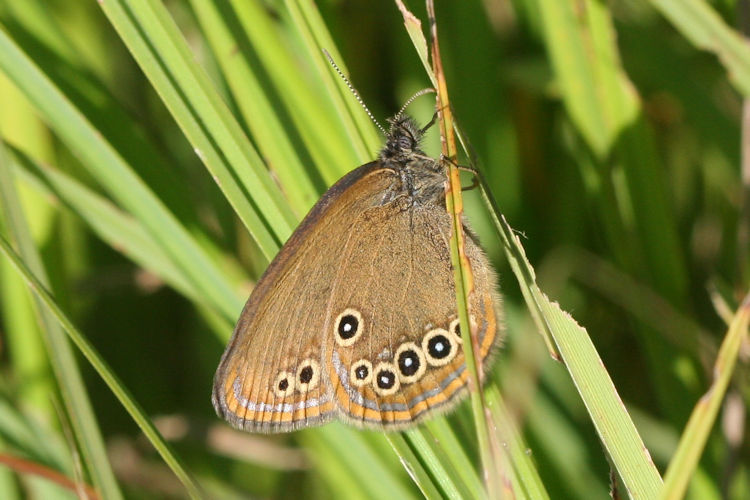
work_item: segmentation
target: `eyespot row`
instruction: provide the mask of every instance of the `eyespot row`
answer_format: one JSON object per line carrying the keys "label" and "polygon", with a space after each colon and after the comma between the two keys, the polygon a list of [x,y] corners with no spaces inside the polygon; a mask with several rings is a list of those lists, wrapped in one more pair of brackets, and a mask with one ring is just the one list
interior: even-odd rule
{"label": "eyespot row", "polygon": [[[418,381],[426,372],[428,366],[437,367],[445,366],[453,360],[459,351],[461,342],[459,320],[455,319],[449,325],[448,330],[441,328],[436,328],[429,331],[423,336],[419,344],[411,341],[402,343],[397,349],[391,362],[383,361],[374,365],[369,359],[362,359],[355,361],[350,368],[349,377],[352,384],[357,387],[363,387],[371,383],[373,389],[378,395],[387,396],[396,393],[402,385],[407,385]],[[358,325],[362,325],[361,316],[356,318]],[[351,339],[359,333],[355,332]]]}
{"label": "eyespot row", "polygon": [[[360,339],[365,329],[365,323],[361,313],[357,310],[353,308],[347,308],[336,317],[333,327],[334,337],[337,344],[342,347],[350,347]],[[459,319],[457,318],[450,322],[449,329],[450,333],[454,334],[458,343],[462,342],[461,337]],[[473,326],[474,322],[473,316],[470,320]]]}
{"label": "eyespot row", "polygon": [[[429,331],[424,335],[419,345],[410,341],[401,344],[396,351],[392,362],[380,362],[374,366],[368,359],[361,359],[353,363],[350,369],[350,380],[353,385],[360,387],[371,384],[376,393],[383,396],[394,394],[401,386],[416,382],[425,374],[428,365],[438,367],[446,365],[454,359],[462,342],[458,317],[450,322],[448,329],[436,328]],[[320,365],[315,359],[307,358],[299,364],[294,372],[285,370],[278,373],[271,387],[277,397],[284,398],[296,392],[305,394],[318,386],[320,379]],[[334,321],[334,335],[337,343],[343,347],[351,346],[360,338],[364,330],[364,322],[360,312],[348,307]]]}
{"label": "eyespot row", "polygon": [[320,365],[315,359],[307,358],[299,364],[297,368],[294,372],[288,371],[282,371],[278,374],[273,383],[272,389],[277,397],[284,398],[292,395],[295,391],[301,393],[306,393],[318,386],[320,379]]}

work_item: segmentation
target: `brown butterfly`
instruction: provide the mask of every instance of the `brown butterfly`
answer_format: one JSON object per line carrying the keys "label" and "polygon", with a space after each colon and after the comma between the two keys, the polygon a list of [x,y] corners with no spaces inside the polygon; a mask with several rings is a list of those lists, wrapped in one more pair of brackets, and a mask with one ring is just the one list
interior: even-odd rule
{"label": "brown butterfly", "polygon": [[[424,133],[411,118],[399,113],[390,123],[387,141],[376,161],[364,165],[347,174],[323,195],[269,266],[246,303],[214,378],[212,401],[218,414],[237,428],[255,432],[283,432],[319,424],[335,418],[357,426],[389,430],[406,428],[438,411],[450,409],[467,393],[468,375],[460,333],[449,244],[452,220],[445,207],[446,164],[426,156],[418,147]],[[474,290],[470,299],[471,325],[477,329],[480,356],[486,366],[493,348],[500,342],[500,302],[494,272],[466,223],[466,251],[474,276]]]}

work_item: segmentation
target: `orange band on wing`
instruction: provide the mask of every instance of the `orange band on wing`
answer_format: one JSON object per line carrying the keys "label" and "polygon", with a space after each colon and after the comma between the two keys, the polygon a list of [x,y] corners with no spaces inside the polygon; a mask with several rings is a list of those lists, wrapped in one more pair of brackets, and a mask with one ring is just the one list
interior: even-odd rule
{"label": "orange band on wing", "polygon": [[236,368],[229,372],[224,386],[225,408],[237,418],[246,421],[271,424],[276,423],[286,423],[303,420],[316,419],[334,410],[334,406],[327,394],[320,392],[317,398],[305,397],[301,394],[297,397],[284,398],[280,401],[272,392],[268,391],[267,396],[270,400],[253,401],[243,393],[243,388],[239,378],[236,374]]}

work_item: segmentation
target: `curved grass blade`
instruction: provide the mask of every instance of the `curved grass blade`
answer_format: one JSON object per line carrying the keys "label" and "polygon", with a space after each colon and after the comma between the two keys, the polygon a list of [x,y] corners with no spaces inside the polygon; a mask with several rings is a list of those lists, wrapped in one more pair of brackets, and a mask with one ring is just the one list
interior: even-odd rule
{"label": "curved grass blade", "polygon": [[650,0],[651,4],[661,12],[674,26],[681,34],[697,47],[712,52],[717,56],[728,72],[728,76],[739,92],[746,96],[750,96],[750,48],[741,35],[726,24],[708,2],[701,0]]}
{"label": "curved grass blade", "polygon": [[[429,499],[446,498],[467,498],[458,494],[456,490],[452,488],[454,482],[448,481],[445,484],[439,479],[451,477],[442,469],[443,474],[434,477],[441,490],[439,490],[427,471],[432,469],[430,465],[435,464],[436,460],[429,461],[425,469],[420,460],[432,456],[431,451],[423,442],[418,445],[420,450],[419,457],[413,452],[410,446],[410,440],[405,437],[409,434],[395,434],[385,436],[400,459],[402,464],[411,478],[420,490],[425,498]],[[422,434],[417,432],[414,436],[418,439]]]}
{"label": "curved grass blade", "polygon": [[122,158],[96,131],[87,120],[45,76],[39,69],[0,28],[0,68],[24,93],[46,122],[77,155],[88,170],[112,195],[117,201],[138,219],[196,288],[204,290],[207,298],[217,310],[221,310],[231,321],[242,305],[233,290],[228,286],[229,281],[209,258],[175,217],[142,181]]}
{"label": "curved grass blade", "polygon": [[[352,485],[341,492],[344,497],[378,498],[385,500],[400,499],[411,500],[416,498],[411,489],[406,486],[388,466],[362,432],[343,425],[330,424],[321,428],[304,432],[300,437],[306,445],[315,447],[316,452],[312,457],[321,474],[327,477],[332,485],[339,483]],[[372,434],[372,436],[382,440],[382,434]]]}
{"label": "curved grass blade", "polygon": [[497,431],[503,441],[503,450],[506,456],[516,482],[513,489],[518,498],[526,498],[534,500],[549,500],[549,496],[533,461],[504,403],[497,387],[493,385],[486,389],[486,398],[493,422],[497,427]]}
{"label": "curved grass blade", "polygon": [[635,120],[638,110],[637,99],[629,82],[622,71],[614,45],[614,32],[606,3],[585,0],[578,5],[570,2],[555,0],[539,0],[540,10],[547,48],[551,62],[562,90],[563,100],[571,118],[589,145],[600,159],[606,155],[624,128]]}
{"label": "curved grass blade", "polygon": [[62,311],[45,287],[26,266],[20,256],[14,252],[7,240],[0,236],[0,250],[6,257],[58,323],[65,331],[84,356],[124,407],[166,463],[184,485],[191,498],[203,498],[200,490],[175,454],[148,417],[119,379],[84,336],[73,324]]}
{"label": "curved grass blade", "polygon": [[[72,350],[58,324],[37,298],[35,302],[39,315],[39,319],[49,358],[59,383],[62,395],[85,460],[94,483],[107,498],[118,499],[122,497],[106,453],[106,448],[80,372]],[[20,250],[45,283],[49,283],[41,258],[31,237],[15,188],[16,184],[6,155],[4,143],[0,140],[0,203],[8,232],[17,243]],[[3,238],[3,245],[7,245]]]}
{"label": "curved grass blade", "polygon": [[[481,498],[485,496],[484,486],[476,466],[466,453],[463,446],[455,432],[446,419],[436,419],[425,423],[419,431],[423,436],[422,440],[436,449],[435,453],[441,460],[441,466],[443,470],[456,472],[450,475],[453,481],[462,483],[461,488],[468,490],[470,498]],[[435,470],[431,473],[435,476],[441,471]]]}
{"label": "curved grass blade", "polygon": [[[358,159],[351,142],[340,139],[346,135],[342,125],[333,112],[332,103],[321,95],[325,85],[321,78],[315,78],[308,63],[309,59],[301,59],[288,49],[289,44],[300,44],[297,27],[291,24],[288,16],[282,17],[284,33],[279,33],[279,20],[274,20],[260,3],[232,0],[231,4],[245,35],[251,44],[272,86],[283,103],[320,175],[324,178],[327,185],[331,185],[351,169]],[[308,79],[305,85],[299,85],[300,76]],[[318,56],[317,46],[308,50]]]}
{"label": "curved grass blade", "polygon": [[359,103],[345,84],[335,72],[322,53],[322,49],[327,50],[337,64],[346,74],[346,69],[343,65],[343,60],[326,28],[321,16],[314,4],[308,0],[287,0],[286,5],[308,49],[308,59],[313,62],[322,78],[333,102],[334,107],[355,150],[358,161],[362,163],[371,159],[374,152],[378,150],[382,142],[374,132],[372,124]]}
{"label": "curved grass blade", "polygon": [[747,339],[750,322],[750,294],[747,294],[735,314],[719,350],[713,371],[714,379],[709,389],[697,403],[683,432],[677,449],[665,473],[663,489],[659,498],[663,500],[677,500],[684,497],[705,446],[730,382],[743,339]]}
{"label": "curved grass blade", "polygon": [[647,449],[643,443],[585,329],[578,325],[572,317],[553,302],[538,288],[534,271],[527,259],[520,241],[503,217],[498,215],[496,207],[483,181],[480,185],[482,195],[488,207],[492,207],[490,213],[505,247],[505,251],[528,306],[540,332],[552,341],[561,359],[565,364],[581,396],[599,436],[615,467],[620,475],[631,498],[641,500],[656,498],[662,486],[662,480],[652,461]]}
{"label": "curved grass blade", "polygon": [[[20,151],[10,147],[9,151],[15,162],[14,167],[21,178],[26,180],[44,195],[57,198],[77,215],[106,243],[141,267],[148,270],[163,279],[166,283],[192,301],[208,314],[206,318],[221,341],[225,341],[232,328],[230,321],[217,309],[211,308],[205,295],[201,290],[196,289],[148,232],[137,220],[114,205],[110,201],[63,172],[37,163]],[[248,279],[241,268],[236,268],[231,271],[244,280]]]}
{"label": "curved grass blade", "polygon": [[197,64],[185,41],[162,3],[148,0],[116,0],[99,4],[164,102],[229,201],[266,256],[272,259],[281,244],[292,232],[295,218],[262,162],[202,69]]}
{"label": "curved grass blade", "polygon": [[394,0],[397,6],[402,15],[404,21],[404,25],[422,64],[433,86],[437,88],[437,81],[434,73],[429,61],[427,42],[421,27],[421,21],[410,11],[406,7],[401,0]]}
{"label": "curved grass blade", "polygon": [[274,108],[273,94],[264,80],[264,70],[253,55],[254,51],[234,25],[231,10],[223,4],[193,0],[192,5],[198,20],[213,51],[232,92],[239,109],[261,155],[276,174],[286,196],[286,201],[298,216],[306,213],[318,198],[315,179],[311,175],[317,176],[317,172],[306,169],[290,138],[290,131],[285,130],[281,119],[283,110]]}
{"label": "curved grass blade", "polygon": [[10,147],[18,174],[36,185],[36,189],[59,199],[90,226],[107,244],[123,253],[139,265],[154,272],[176,289],[196,302],[201,299],[201,295],[176,267],[161,248],[139,224],[136,220],[124,213],[109,201],[65,173],[36,163],[22,152]]}

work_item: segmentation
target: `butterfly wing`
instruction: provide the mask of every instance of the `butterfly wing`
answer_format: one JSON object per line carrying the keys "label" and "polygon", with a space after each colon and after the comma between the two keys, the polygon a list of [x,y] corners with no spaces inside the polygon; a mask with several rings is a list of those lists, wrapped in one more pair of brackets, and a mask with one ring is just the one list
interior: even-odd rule
{"label": "butterfly wing", "polygon": [[[449,245],[452,219],[443,206],[433,203],[415,204],[405,195],[385,205],[368,208],[353,223],[355,228],[346,245],[332,286],[326,317],[331,319],[325,328],[331,337],[327,378],[332,386],[335,403],[345,420],[360,426],[380,428],[401,428],[420,420],[433,410],[450,408],[464,395],[468,380],[457,317],[455,292]],[[470,301],[472,325],[478,328],[481,359],[486,361],[494,345],[499,342],[496,285],[494,273],[482,251],[469,233],[466,239],[466,252],[473,270],[474,288]]]}
{"label": "butterfly wing", "polygon": [[379,204],[397,178],[396,173],[374,161],[351,172],[334,185],[318,202],[289,239],[258,282],[243,310],[215,375],[212,399],[217,413],[236,427],[255,432],[280,432],[321,423],[331,418],[337,412],[330,383],[325,372],[327,341],[332,339],[324,334],[329,320],[326,314],[332,284],[331,279],[341,266],[342,254],[341,250],[352,233],[358,230],[351,222],[352,218]]}

